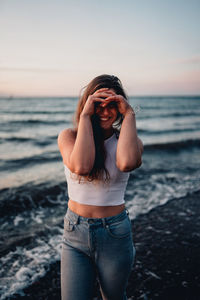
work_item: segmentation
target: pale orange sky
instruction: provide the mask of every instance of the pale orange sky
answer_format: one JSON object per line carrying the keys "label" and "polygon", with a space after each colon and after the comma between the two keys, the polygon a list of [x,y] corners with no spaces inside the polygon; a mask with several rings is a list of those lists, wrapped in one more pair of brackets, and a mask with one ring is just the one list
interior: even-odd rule
{"label": "pale orange sky", "polygon": [[0,68],[0,95],[25,96],[55,96],[78,95],[81,88],[97,75],[104,74],[113,74],[119,77],[129,95],[200,94],[200,41],[198,32],[200,23],[200,2],[193,0],[189,1],[183,0],[166,1],[152,0],[145,2],[128,0],[94,1],[88,0],[84,1],[60,0],[28,1],[24,0],[12,1],[2,0],[0,4],[0,27],[1,45]]}

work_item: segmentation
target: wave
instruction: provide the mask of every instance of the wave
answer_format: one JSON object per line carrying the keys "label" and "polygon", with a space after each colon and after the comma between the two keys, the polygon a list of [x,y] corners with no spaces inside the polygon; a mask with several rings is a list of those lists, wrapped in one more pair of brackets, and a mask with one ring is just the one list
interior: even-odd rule
{"label": "wave", "polygon": [[35,209],[39,207],[44,207],[55,206],[62,202],[67,200],[65,195],[66,191],[66,181],[59,184],[54,184],[46,182],[39,184],[30,183],[23,185],[19,187],[7,188],[0,190],[0,217],[7,217],[10,215],[16,215],[20,212]]}
{"label": "wave", "polygon": [[58,151],[54,151],[50,152],[46,152],[42,154],[18,159],[16,159],[2,160],[1,164],[1,171],[11,170],[15,170],[21,168],[23,165],[23,168],[32,166],[33,165],[38,164],[42,164],[61,161],[61,157]]}
{"label": "wave", "polygon": [[14,114],[25,115],[48,115],[65,114],[65,113],[68,114],[73,114],[74,112],[74,110],[70,110],[68,109],[66,110],[62,109],[64,110],[54,110],[56,111],[48,110],[43,111],[39,110],[38,111],[36,110],[29,111],[25,110],[20,111],[16,110],[18,111],[11,110],[13,111],[6,110],[2,110],[1,113],[2,114],[6,114],[10,115]]}
{"label": "wave", "polygon": [[[178,118],[184,117],[188,117],[186,118],[191,117],[189,118],[199,116],[199,112],[197,111],[193,111],[191,112],[183,112],[167,113],[169,114],[164,113],[156,114],[156,115],[152,113],[151,115],[143,115],[145,116],[140,115],[140,118],[141,120],[146,119],[144,120],[148,119],[163,118],[179,117]],[[148,108],[141,107],[141,109],[143,112]],[[153,108],[157,111],[159,109],[155,108]]]}
{"label": "wave", "polygon": [[0,138],[0,143],[9,142],[21,142],[19,143],[24,142],[31,141],[35,140],[33,138],[23,137],[3,137],[5,138]]}
{"label": "wave", "polygon": [[[0,287],[2,300],[27,298],[30,298],[23,293],[23,289],[36,282],[47,273],[51,265],[60,260],[62,236],[62,225],[57,223],[55,225],[52,221],[50,228],[42,224],[42,231],[29,233],[29,235],[25,234],[25,239],[15,243],[11,244],[7,250],[5,255],[0,259],[0,262],[3,267],[0,272],[1,280]],[[22,235],[23,232],[19,231]]]}
{"label": "wave", "polygon": [[178,141],[176,142],[160,143],[145,145],[144,144],[144,148],[145,150],[160,149],[170,151],[181,150],[185,149],[183,150],[195,147],[200,147],[200,139],[186,139],[188,140]]}
{"label": "wave", "polygon": [[56,135],[53,136],[49,136],[44,139],[45,138],[41,137],[41,141],[39,138],[24,137],[10,136],[12,137],[5,137],[1,138],[0,136],[0,144],[3,144],[5,142],[20,143],[24,143],[29,142],[35,145],[41,146],[45,146],[56,142],[58,136]]}
{"label": "wave", "polygon": [[148,95],[146,96],[130,96],[130,98],[135,99],[141,99],[149,101],[149,99],[162,100],[185,100],[189,99],[194,100],[200,100],[200,95]]}
{"label": "wave", "polygon": [[158,135],[163,134],[161,135],[168,133],[166,134],[171,133],[175,133],[190,132],[194,132],[200,130],[200,123],[199,124],[198,123],[199,127],[199,128],[194,128],[190,127],[192,128],[174,129],[170,129],[164,130],[166,129],[162,130],[163,129],[157,130],[140,129],[137,129],[138,133],[141,134],[154,135]]}
{"label": "wave", "polygon": [[[52,121],[46,120],[40,120],[36,119],[38,120],[18,120],[1,122],[0,125],[3,125],[3,127],[6,123],[6,126],[10,126],[8,125],[14,126],[18,126],[35,125],[55,125],[67,123],[67,120],[50,120]],[[1,129],[2,131],[2,128]]]}

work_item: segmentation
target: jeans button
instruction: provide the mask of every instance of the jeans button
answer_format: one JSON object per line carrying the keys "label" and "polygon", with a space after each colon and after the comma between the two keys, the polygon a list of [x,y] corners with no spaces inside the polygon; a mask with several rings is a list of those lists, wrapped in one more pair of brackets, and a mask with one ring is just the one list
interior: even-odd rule
{"label": "jeans button", "polygon": [[94,222],[94,220],[93,219],[89,219],[88,222],[89,224],[93,224]]}

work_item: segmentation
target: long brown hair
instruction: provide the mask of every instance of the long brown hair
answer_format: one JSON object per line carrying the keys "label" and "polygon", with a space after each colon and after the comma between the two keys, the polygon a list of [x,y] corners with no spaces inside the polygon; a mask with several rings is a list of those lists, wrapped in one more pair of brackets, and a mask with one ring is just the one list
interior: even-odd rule
{"label": "long brown hair", "polygon": [[[104,145],[104,141],[102,132],[102,128],[100,126],[98,117],[94,114],[91,118],[92,125],[94,138],[95,148],[95,158],[93,167],[89,174],[84,176],[85,179],[89,181],[97,180],[101,180],[105,182],[109,181],[110,177],[109,173],[105,166],[106,154]],[[74,121],[75,125],[75,129],[77,132],[81,113],[88,98],[90,94],[91,95],[98,90],[102,88],[106,88],[113,89],[115,93],[121,95],[128,101],[127,96],[122,86],[122,84],[118,77],[111,75],[104,74],[94,78],[89,84],[82,89],[84,93],[80,97],[75,115],[75,119]],[[114,131],[119,134],[121,126],[123,120],[123,116],[118,112],[117,118],[113,125]]]}

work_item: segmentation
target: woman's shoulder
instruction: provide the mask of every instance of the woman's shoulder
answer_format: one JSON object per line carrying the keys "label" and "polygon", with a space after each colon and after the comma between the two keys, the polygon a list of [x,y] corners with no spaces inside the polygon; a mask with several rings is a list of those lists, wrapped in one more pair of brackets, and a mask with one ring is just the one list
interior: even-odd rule
{"label": "woman's shoulder", "polygon": [[61,130],[58,135],[58,143],[63,141],[64,138],[64,140],[69,139],[76,139],[77,131],[75,129],[71,128],[68,128]]}

